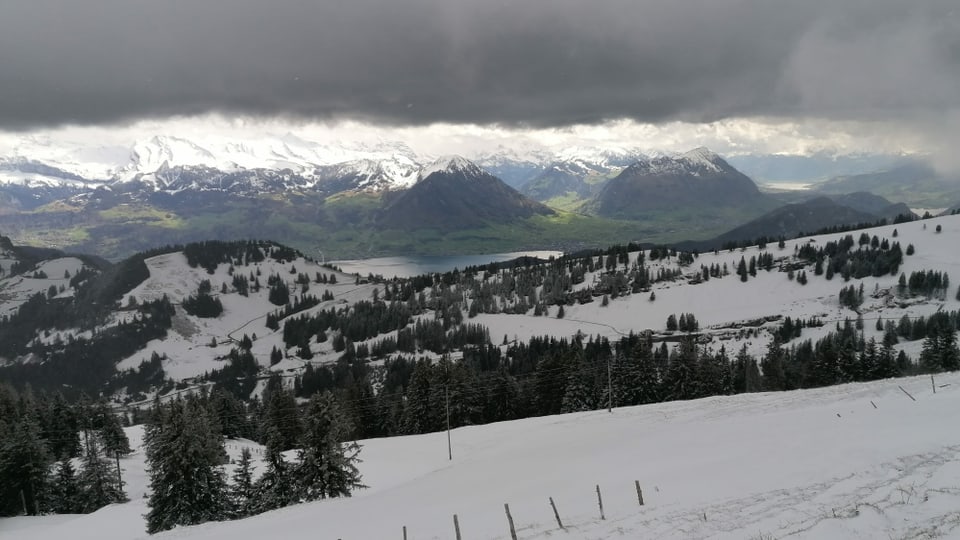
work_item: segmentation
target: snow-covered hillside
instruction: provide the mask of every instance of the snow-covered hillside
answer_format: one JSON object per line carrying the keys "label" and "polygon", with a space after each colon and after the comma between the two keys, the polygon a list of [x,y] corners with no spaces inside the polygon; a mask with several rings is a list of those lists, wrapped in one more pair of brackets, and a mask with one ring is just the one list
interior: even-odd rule
{"label": "snow-covered hillside", "polygon": [[[136,182],[152,189],[167,189],[166,172],[184,170],[201,179],[196,189],[213,189],[219,177],[238,173],[254,180],[245,192],[256,191],[256,175],[274,176],[282,171],[297,177],[291,189],[327,180],[342,189],[367,190],[404,189],[435,171],[436,156],[417,152],[402,141],[379,140],[374,142],[316,141],[289,132],[244,139],[207,133],[189,136],[157,135],[124,143],[96,146],[84,141],[54,145],[45,137],[25,137],[6,149],[7,155],[0,155],[0,183],[39,187],[66,186],[89,191],[104,185],[121,185]],[[537,146],[529,148],[504,148],[467,156],[515,187],[555,164],[583,175],[611,175],[638,161],[656,159],[660,167],[687,167],[697,170],[708,170],[715,156],[702,148],[680,155],[625,147],[583,146],[549,148]],[[175,192],[183,187],[173,186]]]}
{"label": "snow-covered hillside", "polygon": [[[546,316],[537,316],[532,306],[523,313],[482,313],[463,320],[487,327],[493,343],[523,343],[536,336],[567,338],[577,333],[615,338],[648,330],[663,334],[669,314],[693,313],[700,323],[701,341],[714,352],[723,346],[731,355],[745,345],[752,355],[762,355],[772,336],[767,332],[745,333],[743,327],[775,329],[785,316],[795,319],[818,318],[825,326],[804,329],[803,339],[816,339],[835,329],[835,323],[857,319],[858,313],[841,305],[837,296],[842,287],[862,284],[866,296],[858,312],[864,320],[864,338],[881,340],[883,332],[875,328],[875,320],[898,321],[902,316],[917,317],[960,308],[952,289],[941,297],[902,297],[897,294],[898,275],[930,269],[960,277],[960,261],[954,249],[960,239],[960,216],[950,216],[865,230],[786,241],[782,250],[773,243],[762,250],[757,247],[701,254],[690,265],[680,266],[678,257],[650,260],[648,252],[645,263],[651,274],[681,270],[684,278],[653,283],[651,293],[626,294],[609,300],[608,306],[597,300],[564,306],[564,318],[557,318],[557,306],[546,306]],[[303,294],[334,296],[294,316],[310,315],[332,307],[343,308],[385,292],[385,283],[356,283],[356,276],[335,272],[303,257],[281,263],[269,258],[259,263],[236,267],[221,263],[213,274],[188,265],[182,252],[160,255],[145,261],[151,276],[124,296],[142,302],[168,296],[175,304],[196,291],[201,281],[208,279],[225,309],[217,318],[197,318],[179,308],[166,338],[150,342],[144,349],[120,362],[118,369],[134,369],[155,352],[165,357],[164,369],[174,381],[192,379],[222,365],[226,355],[245,334],[254,339],[252,351],[262,369],[295,375],[308,364],[334,364],[341,356],[329,342],[313,344],[311,360],[298,359],[295,348],[283,343],[283,320],[277,332],[265,327],[266,317],[278,308],[267,300],[266,279],[274,274],[283,278],[295,299]],[[814,275],[812,263],[804,268],[809,281],[804,285],[779,268],[798,264],[794,250],[803,245],[822,246],[850,234],[857,238],[862,232],[915,248],[915,254],[906,256],[897,274],[844,281],[839,275],[830,280]],[[80,261],[68,259],[44,263],[47,279],[19,276],[0,281],[0,294],[5,294],[1,313],[10,313],[31,294],[64,284],[64,269],[74,274]],[[740,260],[769,252],[776,262],[771,271],[760,270],[745,283],[735,273]],[[233,288],[231,272],[259,279],[265,287],[244,297]],[[571,287],[574,292],[593,286],[608,276],[606,270],[599,268]],[[336,284],[311,282],[305,294],[296,280],[301,273],[313,280],[317,272],[336,276]],[[727,268],[730,275],[701,282],[701,268],[714,266]],[[907,341],[896,345],[916,359],[922,341]],[[39,337],[45,341],[79,335],[79,331],[66,329]],[[398,337],[396,329],[355,344],[371,346],[384,339]],[[268,367],[268,356],[274,347],[284,350],[284,361]],[[104,327],[109,327],[132,316],[122,309]],[[623,270],[638,260],[636,251],[618,269]],[[491,284],[508,278],[503,271],[489,277]],[[421,316],[428,321],[437,315],[429,309]],[[542,285],[535,294],[543,296]]]}
{"label": "snow-covered hillside", "polygon": [[[120,363],[118,369],[134,369],[155,352],[166,356],[163,369],[175,380],[193,378],[222,365],[224,357],[245,334],[254,339],[252,352],[265,365],[272,347],[284,348],[281,332],[274,332],[265,327],[265,316],[278,308],[268,301],[268,291],[265,286],[258,292],[251,291],[248,296],[228,294],[218,296],[224,305],[224,313],[218,318],[200,318],[187,315],[181,308],[175,317],[172,331],[167,338],[150,342],[145,349]],[[202,268],[191,268],[182,252],[176,252],[151,258],[146,261],[151,276],[128,294],[140,301],[156,300],[165,295],[176,304],[195,292],[201,280],[210,280],[215,290],[220,290],[222,283],[231,284],[229,265],[220,265],[215,273],[209,274]],[[372,284],[355,284],[355,277],[337,272],[300,257],[293,261],[281,263],[269,258],[258,264],[238,268],[235,272],[258,273],[263,283],[272,275],[283,276],[293,290],[300,290],[294,280],[300,272],[312,277],[318,272],[338,276],[335,284],[312,284],[307,294],[320,297],[327,291],[334,297],[296,315],[307,314],[335,306],[344,306],[357,301],[369,299],[378,285]],[[272,367],[277,372],[302,368],[307,363],[293,356]],[[336,356],[331,345],[315,347],[315,353],[331,360]],[[215,347],[209,346],[214,339],[219,344]]]}
{"label": "snow-covered hillside", "polygon": [[[960,373],[952,373],[775,393],[753,393],[553,416],[454,429],[452,462],[447,460],[446,436],[443,432],[363,441],[361,472],[368,487],[350,498],[301,505],[238,521],[175,530],[156,537],[245,540],[281,533],[287,538],[399,538],[405,525],[412,538],[450,538],[456,513],[465,538],[509,538],[503,503],[509,504],[520,538],[758,538],[915,538],[960,535],[960,437],[954,428],[960,415]],[[501,351],[537,336],[599,335],[611,338],[650,329],[658,340],[676,338],[664,329],[668,315],[694,313],[700,324],[699,344],[706,351],[746,349],[761,358],[784,317],[822,320],[824,326],[803,328],[802,339],[819,339],[847,320],[864,319],[863,338],[883,338],[875,323],[957,310],[956,285],[931,296],[900,291],[897,277],[927,270],[960,277],[955,247],[960,239],[960,216],[949,216],[857,231],[825,235],[690,257],[644,252],[645,266],[651,276],[681,273],[679,278],[656,280],[645,290],[567,303],[560,319],[558,305],[546,305],[546,316],[517,309],[522,291],[501,295],[494,306],[462,321],[484,325]],[[334,364],[343,356],[329,340],[311,343],[309,360],[284,339],[284,323],[292,318],[383,299],[396,283],[365,280],[330,269],[276,245],[258,245],[260,259],[245,251],[210,269],[189,266],[186,250],[146,258],[149,277],[127,293],[123,304],[99,330],[111,328],[137,314],[128,307],[164,297],[179,305],[207,279],[224,312],[214,318],[195,318],[178,305],[169,332],[116,365],[119,370],[135,368],[155,352],[162,356],[165,376],[186,383],[168,397],[211,382],[198,377],[221,366],[244,335],[251,337],[261,390],[266,373],[283,373],[287,384],[308,365]],[[145,480],[142,449],[122,462],[132,502],[105,508],[91,515],[0,520],[0,538],[144,538]],[[844,281],[841,272],[829,279],[796,256],[805,248],[824,247],[849,235],[856,241],[865,233],[866,244],[851,251],[868,250],[872,241],[898,243],[907,254],[895,272]],[[531,279],[519,269],[456,274],[427,282],[421,293],[393,298],[424,306],[413,318],[427,323],[451,315],[435,311],[440,299],[467,311],[483,299],[468,285],[470,278],[494,286]],[[594,266],[563,293],[574,297],[631,269],[640,257],[637,253],[590,258]],[[279,330],[269,330],[265,319],[278,308],[269,301],[267,282],[283,283],[297,299],[305,279],[319,303],[279,320]],[[742,281],[736,274],[739,261],[769,255],[773,264]],[[56,259],[30,270],[59,275],[78,270],[79,259]],[[855,311],[839,303],[840,288],[864,289],[864,301]],[[552,266],[556,280],[584,267],[582,259]],[[388,338],[399,340],[399,330],[391,330],[353,344],[370,348]],[[913,339],[892,345],[917,360],[923,340]],[[91,334],[67,330],[37,336],[46,342]],[[553,497],[567,532],[560,531],[547,501]],[[264,286],[241,295],[234,279]],[[606,519],[599,519],[595,486],[601,487]],[[704,269],[725,267],[729,274],[703,279]],[[533,290],[540,308],[550,291],[542,284]],[[243,445],[259,448],[249,441],[227,441],[233,457]],[[639,481],[647,505],[639,507],[634,481]],[[437,359],[441,353],[422,348],[416,354]],[[270,365],[272,349],[280,349],[282,358]]]}
{"label": "snow-covered hillside", "polygon": [[[176,529],[150,538],[257,540],[270,537],[368,539],[401,538],[403,526],[414,539],[453,538],[455,513],[464,539],[509,539],[510,535],[503,505],[509,503],[519,539],[679,538],[767,539],[956,538],[960,531],[960,437],[955,428],[960,417],[960,374],[938,375],[935,395],[928,377],[880,381],[796,392],[741,395],[548,417],[457,429],[452,432],[453,461],[448,461],[445,433],[363,441],[361,470],[369,487],[349,497],[294,506],[243,520]],[[126,540],[145,538],[145,480],[142,449],[120,462],[131,501],[87,515],[0,519],[0,538],[22,540],[71,539]],[[235,458],[242,446],[256,446],[246,441],[227,441],[228,452]],[[552,496],[566,530],[559,529],[548,501]],[[595,486],[600,485],[605,519],[600,519]],[[642,487],[645,506],[639,506],[634,481]],[[141,440],[139,427],[129,430],[134,445]]]}
{"label": "snow-covered hillside", "polygon": [[15,275],[9,275],[12,265],[18,261],[12,254],[0,251],[0,310],[0,316],[10,315],[32,296],[38,293],[48,294],[52,286],[56,292],[55,297],[66,297],[73,294],[73,290],[70,286],[70,277],[75,275],[85,265],[82,261],[74,257],[64,257],[43,261],[27,272]]}

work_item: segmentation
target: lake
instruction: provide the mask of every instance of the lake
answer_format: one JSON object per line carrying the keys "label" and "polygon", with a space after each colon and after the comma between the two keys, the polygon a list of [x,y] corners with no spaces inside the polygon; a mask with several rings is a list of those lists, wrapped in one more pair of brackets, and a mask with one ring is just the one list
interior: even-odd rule
{"label": "lake", "polygon": [[475,266],[489,263],[506,261],[525,256],[547,259],[552,256],[559,257],[564,253],[558,251],[523,251],[519,252],[473,255],[433,256],[403,256],[350,260],[328,261],[328,263],[338,267],[345,273],[356,273],[366,277],[368,274],[381,275],[386,278],[399,277],[405,278],[430,273],[441,273],[451,271],[455,268],[462,269],[468,266]]}

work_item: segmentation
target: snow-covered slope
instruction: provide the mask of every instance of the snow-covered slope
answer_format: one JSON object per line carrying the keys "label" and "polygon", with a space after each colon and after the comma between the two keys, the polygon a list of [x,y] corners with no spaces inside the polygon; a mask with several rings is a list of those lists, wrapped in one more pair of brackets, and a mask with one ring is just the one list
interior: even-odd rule
{"label": "snow-covered slope", "polygon": [[[798,319],[818,318],[828,324],[820,328],[804,329],[803,339],[816,339],[833,329],[832,322],[856,319],[859,314],[839,304],[838,293],[842,287],[862,284],[867,296],[859,310],[865,321],[864,338],[883,338],[874,323],[878,319],[897,322],[904,315],[913,317],[960,309],[953,288],[942,297],[899,298],[896,294],[898,275],[930,269],[960,277],[960,262],[955,247],[960,240],[960,216],[948,216],[858,231],[785,241],[783,250],[772,244],[761,250],[755,246],[741,250],[701,253],[690,266],[680,266],[677,257],[645,261],[651,273],[681,269],[685,278],[653,284],[654,302],[646,292],[612,298],[606,306],[598,299],[590,303],[567,305],[563,319],[556,318],[557,306],[549,306],[548,316],[535,316],[532,306],[524,314],[482,313],[468,320],[488,328],[493,342],[512,341],[527,342],[531,337],[548,335],[563,338],[579,333],[617,338],[632,332],[663,331],[668,314],[695,313],[703,333],[713,338],[708,347],[715,350],[724,345],[731,354],[745,344],[753,355],[762,355],[771,336],[764,332],[757,336],[741,336],[737,330],[749,321],[772,321],[749,324],[775,328],[783,316]],[[259,271],[264,288],[245,297],[232,290],[229,264],[221,264],[213,274],[189,266],[180,252],[147,259],[150,277],[127,295],[143,302],[167,295],[176,303],[195,291],[202,280],[209,279],[216,294],[226,284],[230,292],[219,295],[225,312],[216,319],[195,318],[178,309],[174,327],[166,339],[155,341],[117,366],[121,369],[134,368],[154,352],[168,355],[163,367],[174,380],[190,379],[222,365],[223,358],[244,334],[257,335],[253,351],[264,369],[283,370],[304,368],[306,362],[296,358],[294,349],[286,350],[288,358],[269,369],[266,365],[272,347],[284,348],[281,332],[270,331],[265,325],[266,315],[277,308],[267,301],[266,279],[271,275],[281,275],[295,297],[299,295],[297,272],[313,277],[316,272],[337,275],[337,284],[310,284],[308,294],[319,297],[328,291],[335,297],[310,310],[324,309],[370,299],[375,289],[382,293],[384,285],[375,283],[354,284],[357,277],[335,272],[303,258],[281,264],[269,258],[261,263],[235,267],[234,271],[248,276]],[[844,281],[839,275],[830,280],[815,275],[811,264],[805,268],[809,281],[804,285],[787,277],[786,266],[795,262],[794,251],[804,244],[822,246],[852,233],[855,238],[862,233],[900,243],[904,250],[912,244],[917,252],[906,257],[897,274]],[[20,276],[0,282],[1,313],[10,313],[30,294],[63,284],[64,267],[56,266],[41,280]],[[744,284],[735,273],[739,261],[769,252],[777,261],[771,271],[760,270]],[[333,363],[340,357],[329,343],[315,345],[312,364]],[[698,282],[703,267],[726,267],[730,275]],[[603,279],[605,270],[588,272],[574,290],[584,289]],[[920,340],[896,345],[915,358],[919,354]],[[395,331],[372,338],[367,343],[397,335]],[[621,271],[638,259],[634,251],[627,264],[617,266]],[[504,279],[503,273],[489,277],[493,282]],[[0,259],[7,270],[11,260]]]}
{"label": "snow-covered slope", "polygon": [[[939,375],[935,395],[927,377],[891,380],[784,393],[752,394],[547,417],[456,429],[451,433],[453,461],[448,461],[444,433],[363,441],[361,472],[370,489],[357,491],[353,497],[299,505],[242,520],[182,528],[149,537],[206,540],[312,539],[319,538],[368,539],[401,538],[404,526],[410,538],[453,538],[455,513],[464,539],[509,539],[510,535],[503,504],[509,505],[519,539],[677,538],[759,539],[784,538],[827,540],[855,538],[955,538],[960,531],[960,436],[954,428],[960,420],[960,374]],[[26,540],[61,538],[112,540],[147,538],[143,516],[146,510],[142,449],[121,461],[132,501],[83,516],[0,519],[0,538]],[[228,450],[234,458],[249,441],[227,441]],[[552,497],[565,529],[558,527],[548,500]],[[596,487],[601,490],[605,520],[599,514]],[[640,482],[645,505],[639,505],[634,481]],[[136,428],[128,430],[135,445],[141,438]]]}
{"label": "snow-covered slope", "polygon": [[12,254],[0,251],[0,266],[3,270],[0,274],[0,317],[11,315],[32,296],[39,293],[47,294],[53,288],[56,292],[55,297],[67,297],[73,294],[73,290],[70,286],[70,277],[76,274],[85,265],[82,261],[74,257],[67,257],[57,258],[41,262],[28,271],[15,275],[9,275],[11,267],[18,260]]}
{"label": "snow-covered slope", "polygon": [[467,177],[474,177],[486,174],[479,166],[463,157],[458,155],[450,155],[446,156],[442,156],[430,163],[423,166],[418,174],[418,180],[423,180],[436,173],[455,174],[461,174]]}
{"label": "snow-covered slope", "polygon": [[382,141],[375,144],[340,142],[334,144],[312,141],[290,133],[253,139],[240,139],[211,135],[193,138],[163,135],[133,141],[127,146],[95,147],[88,145],[55,145],[42,137],[24,138],[13,149],[14,155],[0,157],[0,168],[4,181],[20,183],[24,180],[54,182],[102,181],[125,182],[166,169],[181,168],[213,169],[223,174],[246,170],[290,171],[309,178],[317,168],[353,162],[371,161],[379,163],[386,182],[403,184],[410,175],[410,164],[418,162],[419,158],[409,147],[400,142]]}
{"label": "snow-covered slope", "polygon": [[[224,313],[218,318],[199,318],[190,316],[179,308],[172,330],[165,339],[151,341],[145,349],[121,362],[117,369],[134,369],[155,352],[166,356],[163,365],[167,375],[177,380],[190,379],[222,366],[225,357],[245,334],[256,340],[252,351],[265,369],[272,347],[285,349],[281,331],[273,332],[265,326],[266,315],[278,309],[268,299],[268,290],[265,286],[258,292],[251,291],[248,296],[229,294],[218,296],[224,305]],[[176,304],[195,292],[201,280],[210,280],[214,290],[219,291],[222,285],[231,283],[230,265],[221,264],[213,275],[200,268],[191,268],[180,251],[151,258],[146,261],[151,276],[128,294],[140,301],[156,300],[165,295]],[[312,277],[318,272],[337,276],[337,284],[311,284],[307,294],[321,297],[326,291],[334,296],[334,300],[323,302],[304,313],[347,304],[369,298],[377,286],[373,284],[356,285],[354,277],[330,270],[302,257],[290,262],[282,263],[269,259],[248,267],[239,267],[235,271],[250,274],[258,272],[263,283],[272,275],[282,276],[291,290],[300,293],[300,285],[294,283],[298,273],[304,273]],[[299,359],[289,358],[270,368],[279,372],[293,368],[303,368],[306,363]],[[323,358],[335,356],[332,344],[315,345],[315,352]],[[215,347],[209,346],[214,340],[219,344]]]}
{"label": "snow-covered slope", "polygon": [[[282,171],[311,180],[325,180],[337,186],[336,180],[347,180],[343,188],[365,190],[404,189],[430,174],[437,163],[448,164],[447,157],[436,160],[416,152],[403,142],[383,140],[367,143],[345,141],[319,142],[291,133],[284,133],[251,138],[233,138],[218,133],[189,136],[157,135],[120,144],[97,146],[84,142],[54,144],[47,138],[36,136],[23,138],[8,149],[9,155],[0,156],[0,183],[69,186],[92,189],[105,183],[127,183],[135,180],[152,189],[166,189],[166,182],[159,178],[165,171],[186,170],[210,176],[199,188],[208,189],[216,177],[246,171]],[[503,177],[514,188],[554,163],[566,163],[573,167],[596,173],[608,174],[649,156],[662,156],[660,152],[642,152],[637,148],[615,147],[569,147],[550,150],[540,146],[525,148],[503,148],[473,156],[479,165]],[[708,160],[703,152],[693,151],[677,159]]]}

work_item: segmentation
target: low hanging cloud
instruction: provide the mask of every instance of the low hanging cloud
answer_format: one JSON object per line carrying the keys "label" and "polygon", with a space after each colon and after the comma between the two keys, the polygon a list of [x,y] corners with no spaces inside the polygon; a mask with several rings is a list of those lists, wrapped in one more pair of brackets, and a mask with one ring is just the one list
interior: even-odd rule
{"label": "low hanging cloud", "polygon": [[521,0],[352,0],[348,2],[219,0],[136,2],[125,0],[33,0],[0,4],[0,128],[18,130],[69,123],[96,124],[211,112],[324,120],[352,119],[391,125],[422,125],[436,122],[551,127],[627,118],[643,122],[683,121],[702,122],[746,116],[894,121],[933,120],[960,107],[960,11],[953,0],[804,0],[661,0]]}

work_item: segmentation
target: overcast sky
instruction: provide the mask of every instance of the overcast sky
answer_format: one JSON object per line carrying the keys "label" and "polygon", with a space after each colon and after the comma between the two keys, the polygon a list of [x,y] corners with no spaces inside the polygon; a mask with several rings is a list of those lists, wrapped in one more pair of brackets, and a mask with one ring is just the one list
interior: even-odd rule
{"label": "overcast sky", "polygon": [[363,125],[366,129],[416,136],[418,126],[442,125],[453,132],[466,123],[491,133],[574,133],[627,127],[624,138],[651,130],[667,140],[700,130],[728,130],[717,137],[736,138],[738,131],[770,130],[855,146],[881,144],[911,152],[924,147],[950,155],[960,140],[960,13],[955,0],[503,0],[174,0],[146,2],[126,0],[11,0],[0,3],[0,127],[8,132],[31,133],[66,125],[109,126],[195,115],[317,126]]}

